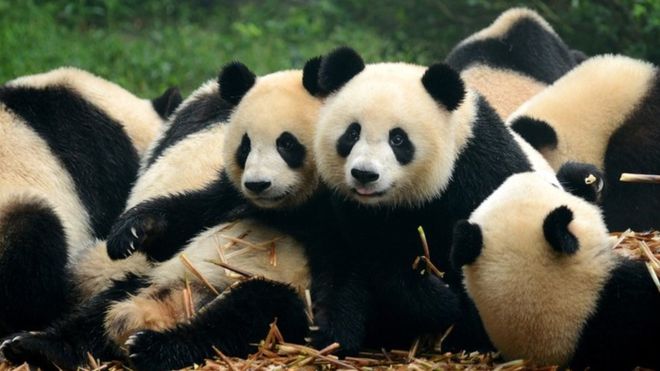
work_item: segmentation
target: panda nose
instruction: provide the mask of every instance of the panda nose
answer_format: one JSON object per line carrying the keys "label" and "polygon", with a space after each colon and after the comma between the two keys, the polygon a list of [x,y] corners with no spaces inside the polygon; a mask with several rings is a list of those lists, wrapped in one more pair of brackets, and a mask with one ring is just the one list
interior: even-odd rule
{"label": "panda nose", "polygon": [[258,194],[270,187],[271,183],[270,181],[257,181],[255,182],[246,182],[245,181],[244,186],[251,191],[256,194]]}
{"label": "panda nose", "polygon": [[361,170],[354,168],[351,171],[352,176],[360,182],[360,183],[365,184],[375,181],[379,178],[379,174],[366,170]]}

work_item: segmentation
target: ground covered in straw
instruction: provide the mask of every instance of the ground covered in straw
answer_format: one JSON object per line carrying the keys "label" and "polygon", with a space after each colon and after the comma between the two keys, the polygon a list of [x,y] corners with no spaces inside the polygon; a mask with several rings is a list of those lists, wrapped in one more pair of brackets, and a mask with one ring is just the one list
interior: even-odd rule
{"label": "ground covered in straw", "polygon": [[[431,350],[427,352],[418,340],[409,350],[376,351],[362,353],[355,357],[349,357],[340,360],[332,354],[338,349],[338,345],[334,344],[324,349],[318,350],[301,345],[286,343],[274,323],[265,339],[260,343],[258,351],[246,359],[229,358],[217,350],[214,359],[207,360],[201,365],[193,365],[186,370],[228,370],[232,371],[266,369],[273,370],[289,368],[308,369],[322,369],[407,370],[432,370],[439,369],[462,370],[499,370],[503,371],[524,370],[557,370],[556,366],[535,366],[524,360],[505,362],[497,358],[497,354],[461,353],[457,354],[442,352],[442,339],[426,347]],[[636,233],[627,231],[622,233],[614,233],[613,237],[618,239],[614,250],[628,258],[645,261],[649,270],[649,278],[657,284],[660,295],[660,282],[657,277],[660,273],[660,232]],[[127,370],[131,369],[118,362],[102,362],[89,355],[89,366],[83,370]],[[27,364],[16,367],[0,361],[0,371],[24,371],[31,370]]]}

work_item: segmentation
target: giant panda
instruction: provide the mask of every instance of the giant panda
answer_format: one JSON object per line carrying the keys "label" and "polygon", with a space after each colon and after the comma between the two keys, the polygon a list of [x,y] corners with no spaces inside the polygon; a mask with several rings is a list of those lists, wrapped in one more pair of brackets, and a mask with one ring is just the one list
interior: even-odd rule
{"label": "giant panda", "polygon": [[606,55],[592,58],[586,61],[542,92],[528,101],[512,114],[507,123],[534,147],[540,151],[555,170],[568,160],[593,163],[605,172],[607,187],[604,191],[602,202],[606,223],[613,230],[660,228],[660,185],[622,183],[618,180],[622,172],[660,174],[660,124],[658,117],[660,106],[660,75],[657,67],[649,63],[622,56]]}
{"label": "giant panda", "polygon": [[[166,134],[154,145],[143,165],[142,174],[134,188],[145,194],[157,189],[157,181],[165,176],[164,188],[172,187],[172,191],[146,197],[120,217],[120,244],[125,243],[126,252],[121,260],[99,263],[97,269],[106,271],[105,277],[90,285],[89,292],[99,292],[81,312],[44,333],[23,334],[3,345],[3,353],[15,363],[26,361],[40,365],[55,364],[72,369],[86,362],[86,351],[104,359],[122,358],[124,354],[120,347],[127,347],[133,367],[163,369],[183,366],[203,360],[215,345],[229,354],[243,354],[266,333],[268,324],[277,316],[284,332],[301,340],[307,329],[304,307],[295,288],[309,286],[309,274],[305,255],[297,240],[242,213],[238,219],[213,225],[211,221],[184,231],[175,218],[196,218],[182,213],[206,213],[205,206],[195,203],[198,197],[211,197],[210,212],[248,202],[282,219],[312,195],[318,184],[313,160],[310,151],[315,116],[321,101],[311,95],[314,86],[304,80],[302,71],[284,71],[256,78],[243,64],[233,63],[223,68],[218,83],[206,84],[176,111],[168,133],[177,125],[187,125],[174,130],[177,134]],[[171,243],[163,247],[171,252],[144,249],[150,239],[138,239],[136,234],[149,234],[151,238],[165,231],[141,228],[143,221],[153,217],[154,205],[160,210],[174,209],[166,215],[169,233],[190,233],[191,242],[180,236],[182,252],[222,296],[218,297],[186,270],[178,256],[168,259],[178,249]],[[267,278],[250,280],[227,292],[237,278],[206,260],[219,258],[221,250],[228,264]],[[186,277],[190,278],[195,311],[202,310],[188,325],[182,293]],[[195,186],[169,185],[187,172],[197,177]],[[123,342],[138,330],[168,330],[165,334],[149,331],[132,340],[130,347]],[[252,182],[271,181],[270,190],[251,190]],[[200,332],[192,343],[177,332]],[[158,346],[171,347],[170,351],[156,351]],[[305,69],[314,68],[317,60],[312,60]],[[225,193],[226,186],[232,186],[235,192]],[[244,314],[233,309],[238,305],[245,310]],[[152,170],[161,172],[161,176],[149,175]],[[179,144],[169,146],[160,144],[166,141]],[[156,265],[144,270],[140,265]],[[248,324],[242,315],[251,316]],[[158,164],[167,161],[159,170]]]}
{"label": "giant panda", "polygon": [[504,120],[524,102],[558,79],[578,64],[582,60],[562,40],[547,21],[534,11],[526,8],[513,8],[504,12],[490,25],[460,42],[447,56],[445,62],[460,73],[467,86],[483,95]]}
{"label": "giant panda", "polygon": [[452,259],[457,268],[463,267],[465,288],[474,301],[492,342],[506,359],[528,359],[539,365],[557,365],[574,369],[630,370],[637,366],[654,369],[660,368],[660,353],[657,346],[657,335],[660,330],[660,294],[643,262],[630,260],[612,252],[613,240],[609,235],[598,207],[564,191],[532,173],[516,174],[507,180],[471,214],[469,220],[460,222],[455,226]]}
{"label": "giant panda", "polygon": [[[365,344],[376,346],[401,346],[425,333],[441,333],[452,323],[462,314],[446,342],[459,349],[491,349],[488,340],[480,326],[475,310],[462,292],[460,272],[452,270],[449,261],[450,234],[454,221],[464,218],[511,174],[533,170],[536,166],[548,168],[540,156],[530,157],[483,97],[466,88],[459,74],[443,63],[425,67],[402,63],[382,63],[366,65],[354,50],[343,47],[324,57],[319,70],[319,85],[323,94],[329,94],[320,113],[314,148],[319,173],[323,181],[332,191],[331,203],[337,222],[346,242],[336,247],[344,258],[331,266],[325,280],[312,280],[312,292],[320,331],[313,335],[315,344],[321,347],[335,341],[340,343],[345,353],[355,353]],[[420,275],[411,269],[413,262],[423,252],[418,231],[421,225],[427,237],[432,262],[441,270],[452,291],[448,292],[442,280],[429,274]]]}
{"label": "giant panda", "polygon": [[19,330],[34,330],[44,327],[68,309],[75,301],[73,280],[70,273],[74,260],[98,238],[104,238],[108,233],[112,222],[121,213],[137,173],[140,158],[158,131],[164,119],[176,105],[180,97],[177,90],[170,90],[154,101],[139,98],[115,84],[82,70],[67,67],[40,74],[21,77],[0,86],[0,196],[0,337]]}

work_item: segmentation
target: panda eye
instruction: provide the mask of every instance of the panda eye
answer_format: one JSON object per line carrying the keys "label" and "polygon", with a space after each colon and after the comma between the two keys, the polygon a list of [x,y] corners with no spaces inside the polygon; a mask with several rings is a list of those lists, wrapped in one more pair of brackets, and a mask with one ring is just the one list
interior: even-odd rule
{"label": "panda eye", "polygon": [[359,140],[360,132],[357,128],[351,128],[348,133],[348,137],[350,140],[355,141]]}
{"label": "panda eye", "polygon": [[289,138],[284,138],[278,145],[279,148],[285,150],[290,150],[293,146],[293,141]]}
{"label": "panda eye", "polygon": [[399,146],[403,144],[404,140],[403,136],[399,134],[394,134],[390,139],[390,144],[393,146]]}
{"label": "panda eye", "polygon": [[292,150],[298,143],[297,139],[290,133],[289,132],[285,132],[276,140],[276,144],[278,151],[283,151],[287,152]]}

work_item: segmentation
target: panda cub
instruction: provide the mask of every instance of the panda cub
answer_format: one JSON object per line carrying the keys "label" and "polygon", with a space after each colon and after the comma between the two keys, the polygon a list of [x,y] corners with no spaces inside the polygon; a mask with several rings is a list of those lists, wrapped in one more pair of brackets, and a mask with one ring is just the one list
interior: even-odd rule
{"label": "panda cub", "polygon": [[[333,190],[332,203],[337,222],[346,242],[337,245],[339,259],[321,281],[313,278],[313,301],[318,309],[315,315],[321,330],[316,336],[316,344],[322,346],[337,340],[346,353],[357,352],[363,344],[402,346],[424,333],[440,333],[457,320],[460,304],[462,316],[447,340],[458,348],[486,349],[490,346],[473,307],[462,292],[460,271],[452,270],[448,260],[454,221],[467,217],[475,207],[512,174],[532,170],[540,157],[529,157],[487,102],[474,91],[466,89],[458,73],[443,63],[425,67],[401,63],[384,63],[365,65],[360,56],[350,48],[340,48],[323,58],[319,72],[319,85],[323,93],[330,94],[321,110],[314,147],[315,158],[322,180]],[[423,252],[418,231],[421,225],[427,236],[431,261],[445,273],[444,278],[453,291],[448,291],[443,280],[433,275],[412,271],[411,264]]]}
{"label": "panda cub", "polygon": [[548,22],[535,12],[526,8],[513,8],[503,12],[491,25],[460,42],[448,55],[445,62],[460,73],[467,86],[483,95],[504,120],[524,102],[558,79],[582,61],[582,57],[578,57],[559,37]]}
{"label": "panda cub", "polygon": [[463,267],[465,288],[474,301],[492,342],[506,359],[529,359],[540,365],[557,365],[574,369],[630,370],[637,366],[660,369],[660,353],[657,348],[657,335],[660,330],[660,295],[644,263],[619,256],[612,249],[613,240],[609,235],[600,211],[596,206],[565,192],[532,173],[513,175],[472,213],[468,221],[461,221],[455,226],[452,259],[456,267]]}
{"label": "panda cub", "polygon": [[[240,212],[226,217],[227,221],[207,227],[199,226],[189,242],[178,247],[170,243],[170,256],[180,250],[213,288],[195,278],[184,266],[178,256],[167,260],[164,252],[146,250],[164,261],[145,271],[138,263],[146,264],[143,253],[129,248],[147,240],[128,241],[127,258],[115,261],[114,275],[108,274],[105,280],[110,287],[92,299],[80,312],[42,334],[24,334],[4,346],[3,352],[15,363],[26,361],[40,365],[54,363],[61,367],[74,368],[86,362],[86,351],[104,359],[117,359],[124,355],[120,349],[128,337],[139,330],[169,331],[162,334],[150,331],[135,337],[127,346],[132,364],[139,369],[165,369],[185,366],[203,360],[215,346],[230,355],[246,355],[252,343],[262,339],[275,316],[288,338],[302,340],[307,328],[304,308],[294,288],[309,286],[309,274],[304,253],[298,241],[279,230],[271,228],[257,218],[247,218],[248,214]],[[125,213],[132,217],[156,203],[179,202],[193,195],[209,197],[216,203],[209,212],[246,203],[285,217],[294,211],[317,187],[314,163],[304,151],[293,167],[288,163],[295,141],[311,148],[313,125],[321,102],[309,93],[311,89],[300,71],[285,71],[257,78],[243,64],[235,63],[224,67],[219,79],[222,89],[218,90],[217,83],[205,84],[177,110],[170,125],[143,164],[142,174],[132,192],[143,195],[157,189],[149,184],[159,178],[165,181],[161,195],[153,195]],[[227,292],[223,292],[239,279],[229,271],[212,264],[208,260],[222,260],[231,266],[278,282],[261,279],[248,281]],[[270,177],[272,190],[284,190],[283,197],[273,197],[272,192],[255,192],[241,185],[259,177]],[[181,294],[189,276],[194,312],[202,311],[187,324],[190,314]],[[207,189],[227,180],[235,179],[231,186],[242,190],[226,194],[227,202],[222,201],[222,189],[207,193]],[[190,175],[188,185],[166,176],[171,173]],[[99,269],[110,271],[108,262],[103,261]],[[137,231],[130,227],[126,232],[134,239]],[[306,71],[318,64],[314,60],[306,65]],[[240,151],[247,157],[243,161],[234,155]],[[245,136],[250,139],[250,148],[245,148]],[[153,172],[160,172],[163,177],[153,176]],[[93,287],[105,284],[99,280]],[[194,124],[199,130],[189,130]],[[171,145],[160,145],[167,140]]]}
{"label": "panda cub", "polygon": [[0,86],[0,186],[0,304],[0,337],[19,330],[36,330],[44,327],[68,310],[77,299],[70,270],[75,266],[75,259],[98,239],[106,236],[114,219],[121,213],[131,186],[136,177],[140,158],[158,131],[164,119],[178,104],[180,97],[176,89],[171,89],[154,101],[140,99],[117,85],[84,71],[73,68],[60,68],[49,72],[19,78]]}
{"label": "panda cub", "polygon": [[556,170],[568,160],[593,163],[605,172],[607,186],[604,190],[602,202],[606,223],[611,230],[624,230],[628,228],[639,230],[660,228],[660,185],[626,183],[620,182],[619,178],[623,172],[652,174],[660,174],[660,126],[657,119],[657,113],[660,108],[660,74],[657,67],[649,63],[622,56],[606,55],[592,58],[586,61],[519,108],[508,120],[508,124],[534,147],[540,151]]}

